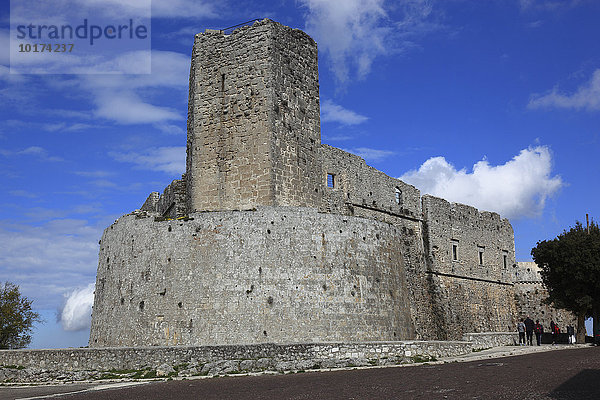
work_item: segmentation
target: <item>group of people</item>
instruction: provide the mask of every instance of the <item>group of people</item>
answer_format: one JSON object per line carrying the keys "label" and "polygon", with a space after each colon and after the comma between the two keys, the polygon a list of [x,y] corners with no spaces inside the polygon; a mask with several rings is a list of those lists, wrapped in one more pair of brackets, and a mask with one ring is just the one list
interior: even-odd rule
{"label": "group of people", "polygon": [[[517,326],[517,330],[519,334],[519,345],[523,346],[528,345],[533,345],[533,334],[535,333],[537,345],[541,345],[542,334],[544,333],[544,328],[537,319],[535,322],[528,316],[525,320],[521,319]],[[554,321],[551,321],[550,326],[552,337],[552,344],[554,345],[558,339],[560,333],[560,329]],[[568,338],[570,344],[575,343],[575,336],[574,327],[568,325],[567,330]]]}

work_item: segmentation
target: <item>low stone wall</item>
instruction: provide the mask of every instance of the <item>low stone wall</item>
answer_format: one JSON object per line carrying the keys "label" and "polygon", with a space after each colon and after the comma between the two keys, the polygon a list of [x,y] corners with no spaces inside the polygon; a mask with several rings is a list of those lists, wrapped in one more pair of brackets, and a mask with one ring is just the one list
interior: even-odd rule
{"label": "low stone wall", "polygon": [[412,341],[390,342],[334,343],[291,344],[282,345],[270,344],[210,346],[181,346],[61,349],[43,350],[0,350],[0,382],[14,382],[127,378],[131,379],[164,376],[181,376],[216,375],[268,371],[300,371],[313,369],[402,364],[427,361],[470,353],[475,349],[508,343],[515,335],[511,333],[465,334],[473,342],[461,341]]}
{"label": "low stone wall", "polygon": [[502,346],[518,345],[518,332],[489,332],[487,333],[467,333],[463,335],[463,340],[471,343],[474,349],[481,349]]}

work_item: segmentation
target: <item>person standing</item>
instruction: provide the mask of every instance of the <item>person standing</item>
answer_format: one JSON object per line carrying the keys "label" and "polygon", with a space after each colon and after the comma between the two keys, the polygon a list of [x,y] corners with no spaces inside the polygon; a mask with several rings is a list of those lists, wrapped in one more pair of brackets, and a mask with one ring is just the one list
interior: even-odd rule
{"label": "person standing", "polygon": [[575,330],[573,326],[572,325],[568,325],[570,326],[567,326],[567,335],[568,333],[569,344],[573,344],[576,342],[575,335]]}
{"label": "person standing", "polygon": [[525,332],[526,328],[522,318],[521,317],[520,321],[517,326],[517,330],[519,335],[519,344],[520,346],[524,346],[526,342],[525,341]]}
{"label": "person standing", "polygon": [[524,322],[524,323],[526,330],[527,344],[529,345],[533,345],[533,337],[534,325],[535,325],[532,319],[528,316],[527,317]]}
{"label": "person standing", "polygon": [[541,344],[541,339],[543,332],[543,327],[539,322],[539,320],[536,320],[536,324],[534,325],[534,329],[536,337],[537,346],[540,346]]}
{"label": "person standing", "polygon": [[552,340],[552,345],[555,345],[557,340],[558,340],[560,332],[560,330],[557,324],[554,323],[554,321],[551,321]]}

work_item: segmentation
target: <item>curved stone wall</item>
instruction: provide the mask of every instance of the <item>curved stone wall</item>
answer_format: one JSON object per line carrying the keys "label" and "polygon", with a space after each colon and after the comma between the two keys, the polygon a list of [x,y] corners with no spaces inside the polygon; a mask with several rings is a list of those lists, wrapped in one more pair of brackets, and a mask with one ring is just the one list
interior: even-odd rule
{"label": "curved stone wall", "polygon": [[164,221],[140,215],[126,215],[106,229],[102,238],[89,346],[193,345],[308,342],[400,340],[414,338],[402,255],[397,243],[404,238],[392,225],[362,218],[319,213],[315,209],[266,207],[253,211],[228,211],[191,214],[189,219]]}

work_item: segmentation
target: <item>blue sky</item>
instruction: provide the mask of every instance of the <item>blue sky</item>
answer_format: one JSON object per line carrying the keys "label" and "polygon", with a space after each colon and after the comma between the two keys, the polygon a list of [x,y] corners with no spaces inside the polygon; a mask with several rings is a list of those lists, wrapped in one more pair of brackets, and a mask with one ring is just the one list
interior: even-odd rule
{"label": "blue sky", "polygon": [[[0,279],[17,283],[47,320],[38,327],[31,347],[86,346],[89,332],[89,306],[97,264],[98,241],[104,228],[121,215],[140,207],[150,191],[160,191],[184,171],[189,63],[193,35],[207,28],[224,28],[255,18],[269,17],[284,24],[307,31],[319,44],[322,135],[323,142],[363,156],[371,166],[416,185],[425,192],[501,213],[514,224],[517,260],[530,261],[530,251],[537,241],[553,237],[587,213],[598,219],[600,127],[600,3],[591,0],[555,1],[516,0],[478,1],[289,0],[269,1],[154,1],[152,12],[152,75],[9,74],[9,3],[3,0],[0,11],[0,184],[3,189],[0,213]],[[70,0],[85,9],[85,0]]]}

